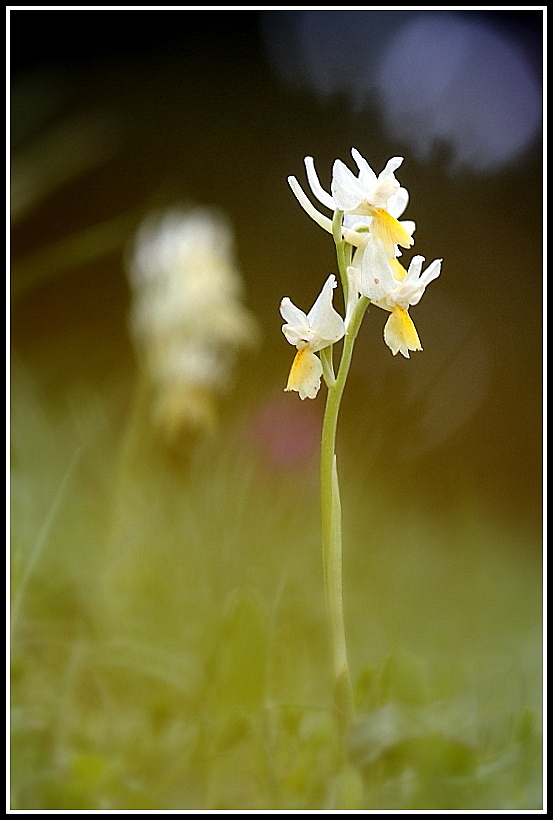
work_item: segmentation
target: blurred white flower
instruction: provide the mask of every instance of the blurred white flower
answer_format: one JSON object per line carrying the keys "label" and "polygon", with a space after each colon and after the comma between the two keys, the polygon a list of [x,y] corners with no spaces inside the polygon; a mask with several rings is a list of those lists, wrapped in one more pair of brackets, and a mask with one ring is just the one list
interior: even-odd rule
{"label": "blurred white flower", "polygon": [[370,299],[372,303],[391,313],[384,330],[384,340],[395,356],[398,352],[409,359],[409,351],[423,350],[414,324],[408,312],[409,307],[418,304],[428,284],[439,276],[441,271],[441,259],[435,260],[422,272],[423,256],[413,256],[407,272],[396,259],[390,261],[381,242],[376,238],[370,237],[359,259],[360,268],[349,267],[348,272],[349,280],[355,282],[359,292]]}
{"label": "blurred white flower", "polygon": [[286,391],[297,391],[301,399],[314,398],[318,392],[323,371],[321,360],[314,354],[341,339],[345,333],[345,327],[342,318],[332,306],[332,295],[337,283],[335,276],[331,274],[324,285],[322,290],[308,314],[295,306],[288,297],[283,299],[280,306],[280,312],[285,321],[282,330],[288,342],[298,349],[290,371]]}
{"label": "blurred white flower", "polygon": [[210,425],[214,411],[214,399],[229,383],[237,351],[253,343],[258,335],[254,318],[241,303],[242,281],[233,259],[231,227],[225,217],[218,212],[203,207],[190,210],[172,209],[148,216],[137,232],[128,260],[129,277],[133,292],[130,320],[132,333],[148,377],[155,391],[155,414],[166,427],[174,427],[187,422],[196,427]]}

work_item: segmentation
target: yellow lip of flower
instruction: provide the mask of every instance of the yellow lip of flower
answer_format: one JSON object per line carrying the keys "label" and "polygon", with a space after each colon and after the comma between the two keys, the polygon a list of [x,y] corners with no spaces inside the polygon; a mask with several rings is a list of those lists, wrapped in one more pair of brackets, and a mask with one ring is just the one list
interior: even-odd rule
{"label": "yellow lip of flower", "polygon": [[301,399],[309,398],[311,399],[315,398],[320,388],[320,383],[323,371],[320,360],[307,346],[299,348],[293,361],[290,371],[287,384],[285,388],[285,392],[297,391]]}
{"label": "yellow lip of flower", "polygon": [[384,329],[384,339],[394,356],[399,352],[405,357],[409,359],[409,351],[420,351],[423,349],[415,326],[407,310],[396,306],[392,310]]}
{"label": "yellow lip of flower", "polygon": [[407,275],[407,271],[397,258],[394,258],[388,261],[391,267],[394,278],[399,282],[403,281]]}
{"label": "yellow lip of flower", "polygon": [[367,213],[371,214],[373,218],[371,225],[371,233],[382,242],[388,259],[395,259],[395,246],[400,245],[406,248],[410,248],[414,243],[413,238],[401,223],[384,208],[373,207],[367,204]]}

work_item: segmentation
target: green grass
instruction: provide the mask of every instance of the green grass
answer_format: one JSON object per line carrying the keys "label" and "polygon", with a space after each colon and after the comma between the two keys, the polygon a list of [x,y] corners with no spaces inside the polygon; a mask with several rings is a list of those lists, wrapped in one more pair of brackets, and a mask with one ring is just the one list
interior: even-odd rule
{"label": "green grass", "polygon": [[171,458],[139,413],[125,433],[126,412],[119,380],[83,384],[52,402],[16,360],[12,372],[12,557],[11,802],[14,810],[313,810],[345,808],[371,810],[536,810],[541,808],[541,568],[531,556],[532,536],[498,524],[466,498],[447,513],[407,507],[382,485],[375,491],[361,467],[362,456],[344,452],[343,475],[346,628],[358,711],[345,766],[338,763],[323,598],[316,463],[287,471],[267,462],[244,433],[244,411],[227,409],[228,419],[214,440],[190,443],[185,459]]}

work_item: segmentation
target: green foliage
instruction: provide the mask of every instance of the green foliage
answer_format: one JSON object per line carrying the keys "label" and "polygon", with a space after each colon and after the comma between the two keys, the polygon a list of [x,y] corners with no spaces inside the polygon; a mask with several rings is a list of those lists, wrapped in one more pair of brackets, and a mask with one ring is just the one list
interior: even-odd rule
{"label": "green foliage", "polygon": [[[471,536],[454,514],[440,528],[420,515],[417,538],[400,539],[403,523],[391,530],[386,494],[354,512],[345,542],[345,600],[357,713],[345,759],[339,754],[325,628],[315,467],[277,474],[229,424],[212,443],[197,442],[184,460],[173,460],[142,426],[130,447],[134,457],[121,460],[120,406],[112,384],[99,391],[83,383],[78,402],[46,402],[16,362],[14,366],[12,480],[13,599],[18,605],[12,627],[11,808],[30,811],[127,810],[532,810],[541,807],[540,642],[539,570],[505,544],[504,534],[475,517]],[[364,473],[353,461],[347,499]],[[489,580],[479,585],[469,570],[470,564]],[[517,589],[516,617],[505,603]],[[464,550],[442,549],[458,540]]]}
{"label": "green foliage", "polygon": [[220,632],[216,643],[212,687],[215,707],[225,712],[236,708],[248,710],[259,710],[264,702],[266,686],[267,652],[267,638],[264,620],[259,607],[251,600],[244,596],[233,595],[226,605]]}

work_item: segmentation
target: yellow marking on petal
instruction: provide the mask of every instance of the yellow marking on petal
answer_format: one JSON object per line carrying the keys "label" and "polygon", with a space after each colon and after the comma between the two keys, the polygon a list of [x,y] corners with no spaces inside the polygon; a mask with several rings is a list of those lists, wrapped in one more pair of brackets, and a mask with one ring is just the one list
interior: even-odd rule
{"label": "yellow marking on petal", "polygon": [[375,236],[381,240],[385,248],[387,257],[391,259],[395,257],[395,245],[401,245],[402,247],[409,248],[414,244],[413,238],[397,219],[392,216],[383,208],[375,208],[370,211],[374,219],[370,230]]}
{"label": "yellow marking on petal", "polygon": [[316,395],[320,386],[320,381],[322,373],[322,365],[319,358],[307,347],[303,347],[298,350],[292,364],[288,380],[285,391],[295,391],[299,392],[301,398],[314,398]]}
{"label": "yellow marking on petal", "polygon": [[417,351],[423,350],[415,326],[406,309],[394,307],[388,320],[385,327],[384,334],[385,341],[395,355],[400,351],[405,357],[409,358],[408,350]]}
{"label": "yellow marking on petal", "polygon": [[298,385],[301,381],[302,365],[302,359],[304,358],[304,354],[307,348],[299,348],[292,363],[285,391],[292,391],[298,389]]}
{"label": "yellow marking on petal", "polygon": [[394,278],[398,281],[403,281],[407,275],[407,271],[397,258],[393,258],[390,262]]}

